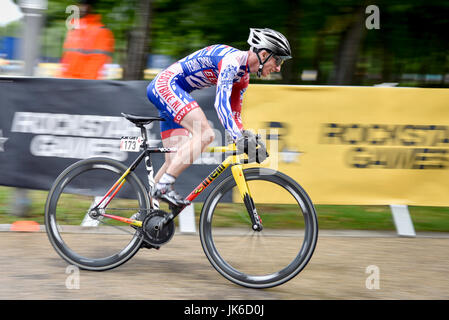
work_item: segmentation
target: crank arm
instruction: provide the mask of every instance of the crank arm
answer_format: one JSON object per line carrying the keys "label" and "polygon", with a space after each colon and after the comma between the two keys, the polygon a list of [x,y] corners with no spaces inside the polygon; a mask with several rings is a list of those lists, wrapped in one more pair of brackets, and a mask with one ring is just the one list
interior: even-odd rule
{"label": "crank arm", "polygon": [[[173,203],[166,201],[169,205],[169,207],[170,211],[162,221],[160,227],[162,227],[168,224],[169,223],[179,215],[179,213],[188,205],[184,205],[178,206],[173,204]],[[164,199],[160,199],[163,200],[164,202]]]}

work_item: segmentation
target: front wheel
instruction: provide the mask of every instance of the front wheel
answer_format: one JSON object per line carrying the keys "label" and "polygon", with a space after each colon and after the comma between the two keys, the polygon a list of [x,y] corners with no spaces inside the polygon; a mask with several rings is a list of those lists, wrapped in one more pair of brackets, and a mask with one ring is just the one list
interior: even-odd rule
{"label": "front wheel", "polygon": [[[261,231],[253,230],[250,217],[244,204],[241,200],[235,180],[230,176],[223,180],[211,193],[205,202],[201,214],[199,231],[202,246],[207,257],[216,270],[230,281],[243,286],[253,288],[265,288],[272,287],[282,284],[296,276],[308,263],[314,251],[318,236],[318,223],[315,209],[309,197],[302,187],[291,178],[279,172],[264,168],[252,168],[243,170],[244,175],[258,214],[261,219],[263,227]],[[239,199],[240,203],[226,203],[225,199],[232,198]]]}

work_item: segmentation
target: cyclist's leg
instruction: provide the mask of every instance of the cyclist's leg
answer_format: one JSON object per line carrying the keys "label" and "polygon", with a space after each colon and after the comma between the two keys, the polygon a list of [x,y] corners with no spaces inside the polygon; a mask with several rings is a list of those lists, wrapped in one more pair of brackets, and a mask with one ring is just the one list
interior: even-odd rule
{"label": "cyclist's leg", "polygon": [[162,117],[166,119],[161,125],[161,129],[167,125],[177,129],[184,128],[193,136],[186,143],[174,142],[165,139],[165,146],[172,146],[176,143],[179,148],[173,158],[166,158],[169,160],[159,171],[156,177],[158,182],[155,188],[155,196],[166,200],[172,203],[179,203],[183,201],[173,189],[174,182],[181,172],[187,168],[201,153],[204,148],[214,140],[214,134],[203,112],[199,107],[198,103],[190,96],[190,94],[181,88],[176,81],[176,64],[167,70],[158,75],[150,84],[147,89],[147,95],[149,99],[156,107]]}
{"label": "cyclist's leg", "polygon": [[190,138],[186,135],[177,135],[163,139],[163,143],[165,147],[175,147],[178,149],[174,156],[166,156],[166,161],[157,174],[155,179],[156,183],[155,189],[153,194],[155,197],[176,205],[185,205],[189,203],[188,201],[183,199],[173,188],[176,179],[186,168],[190,166],[197,157],[199,157],[204,148],[214,140],[214,134],[202,110],[198,108],[188,112],[181,123],[187,129],[182,129],[191,134]]}
{"label": "cyclist's leg", "polygon": [[214,133],[208,122],[204,113],[200,108],[196,108],[187,113],[179,123],[191,133],[191,137],[187,142],[182,144],[175,155],[172,159],[165,172],[174,177],[177,177],[199,157],[201,153],[209,144],[213,142],[215,138]]}
{"label": "cyclist's leg", "polygon": [[[198,103],[192,98],[190,94],[181,88],[176,81],[177,73],[177,65],[173,65],[158,75],[150,84],[147,89],[147,95],[149,99],[156,107],[159,111],[160,116],[166,119],[161,125],[161,134],[164,141],[164,146],[169,147],[179,147],[178,152],[172,157],[166,157],[169,161],[165,163],[156,176],[158,182],[164,172],[176,178],[199,156],[206,146],[214,140],[214,134],[203,112],[199,107]],[[171,132],[184,127],[191,135],[191,139],[187,141],[174,141],[163,136],[167,132]]]}
{"label": "cyclist's leg", "polygon": [[[182,145],[188,142],[189,138],[189,134],[188,130],[177,124],[171,120],[167,120],[161,123],[161,133],[162,143],[163,147],[168,148],[175,148],[179,149]],[[166,171],[176,153],[165,153],[165,161],[155,176],[155,182],[157,183]]]}

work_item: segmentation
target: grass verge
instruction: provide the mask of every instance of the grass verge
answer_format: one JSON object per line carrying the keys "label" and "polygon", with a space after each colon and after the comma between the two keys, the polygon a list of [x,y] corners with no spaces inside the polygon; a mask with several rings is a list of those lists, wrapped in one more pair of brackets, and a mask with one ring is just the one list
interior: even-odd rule
{"label": "grass verge", "polygon": [[[395,230],[394,224],[389,206],[356,206],[316,205],[320,229],[343,230]],[[32,220],[42,224],[44,223],[44,209],[47,195],[47,191],[30,190],[29,195],[31,200],[29,213],[27,217],[18,217],[11,213],[14,192],[13,188],[0,186],[0,224],[8,224],[18,220]],[[435,232],[449,232],[449,207],[420,207],[410,206],[409,210],[416,231]],[[287,228],[291,225],[288,220],[292,213],[288,211],[289,205],[270,205],[270,211],[276,214],[276,228]],[[227,225],[232,224],[232,218],[239,209],[236,204],[226,204],[221,207],[221,214],[230,218],[225,220]],[[198,222],[201,210],[201,203],[196,203],[195,208],[195,215]]]}

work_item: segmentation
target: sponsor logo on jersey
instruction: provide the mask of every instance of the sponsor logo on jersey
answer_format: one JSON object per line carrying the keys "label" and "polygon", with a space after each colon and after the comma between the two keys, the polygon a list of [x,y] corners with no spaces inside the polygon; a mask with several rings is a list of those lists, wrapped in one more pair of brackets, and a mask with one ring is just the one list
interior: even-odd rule
{"label": "sponsor logo on jersey", "polygon": [[207,69],[209,70],[203,70],[203,73],[204,75],[211,83],[216,84],[217,82],[217,77],[215,73],[214,73],[212,69]]}

